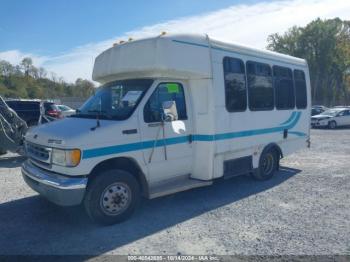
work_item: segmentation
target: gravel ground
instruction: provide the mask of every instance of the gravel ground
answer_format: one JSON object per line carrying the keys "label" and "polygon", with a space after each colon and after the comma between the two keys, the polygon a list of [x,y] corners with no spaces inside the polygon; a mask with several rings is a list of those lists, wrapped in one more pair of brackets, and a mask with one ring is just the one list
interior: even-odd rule
{"label": "gravel ground", "polygon": [[103,254],[202,254],[279,255],[321,255],[350,254],[350,128],[337,130],[312,130],[312,148],[294,154],[281,161],[282,168],[273,179],[263,182],[257,182],[248,177],[239,177],[217,183],[213,186],[180,193],[151,201],[145,201],[132,218],[122,224],[109,227],[100,227],[93,224],[87,219],[82,208],[64,208],[53,205],[40,197],[25,185],[20,174],[20,165],[24,158],[9,154],[0,158],[0,254],[82,254],[94,257]]}

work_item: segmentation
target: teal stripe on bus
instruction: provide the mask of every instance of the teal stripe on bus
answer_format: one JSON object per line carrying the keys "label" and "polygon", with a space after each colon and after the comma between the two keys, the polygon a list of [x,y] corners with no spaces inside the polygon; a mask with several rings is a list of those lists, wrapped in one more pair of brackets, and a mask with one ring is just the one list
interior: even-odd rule
{"label": "teal stripe on bus", "polygon": [[[182,136],[178,137],[163,139],[159,139],[158,141],[152,140],[141,142],[111,146],[98,148],[88,149],[83,151],[83,159],[87,159],[102,156],[114,154],[118,154],[128,152],[141,150],[156,147],[160,147],[166,145],[173,145],[177,144],[186,143],[193,141],[203,142],[216,141],[245,137],[281,132],[286,129],[292,129],[296,125],[300,118],[302,112],[293,112],[287,121],[283,122],[280,126],[272,128],[259,129],[225,133],[210,135],[199,134]],[[289,133],[299,136],[307,136],[304,133],[295,131],[289,131]]]}

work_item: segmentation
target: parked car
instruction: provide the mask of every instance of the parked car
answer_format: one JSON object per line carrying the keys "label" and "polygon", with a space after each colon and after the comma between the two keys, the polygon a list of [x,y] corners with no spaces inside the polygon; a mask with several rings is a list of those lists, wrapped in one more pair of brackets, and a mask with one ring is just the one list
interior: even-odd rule
{"label": "parked car", "polygon": [[325,111],[318,115],[312,116],[311,121],[312,128],[313,127],[328,127],[332,129],[333,129],[339,126],[343,126],[350,125],[350,109],[349,107],[345,107],[341,108],[340,107],[336,107]]}
{"label": "parked car", "polygon": [[58,108],[61,112],[63,117],[66,117],[71,115],[76,114],[76,110],[73,109],[65,105],[57,105]]}
{"label": "parked car", "polygon": [[311,110],[311,114],[312,116],[321,114],[323,112],[327,110],[328,110],[328,108],[324,106],[320,105],[316,105],[312,106]]}
{"label": "parked car", "polygon": [[350,106],[334,106],[334,108],[350,108]]}
{"label": "parked car", "polygon": [[[8,105],[10,107],[16,112],[19,117],[26,121],[27,125],[30,126],[37,125],[40,115],[40,105],[41,101],[39,100],[7,100],[6,102]],[[46,115],[53,118],[62,118],[62,114],[58,107],[57,107],[55,103],[49,102],[44,102],[45,114]]]}

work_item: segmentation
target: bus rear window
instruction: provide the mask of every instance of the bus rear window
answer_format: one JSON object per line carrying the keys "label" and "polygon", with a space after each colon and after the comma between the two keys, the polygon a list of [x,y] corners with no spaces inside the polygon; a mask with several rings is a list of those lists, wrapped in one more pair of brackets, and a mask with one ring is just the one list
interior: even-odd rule
{"label": "bus rear window", "polygon": [[306,84],[305,73],[301,70],[294,70],[295,91],[296,93],[296,105],[298,109],[303,109],[307,107],[307,97]]}

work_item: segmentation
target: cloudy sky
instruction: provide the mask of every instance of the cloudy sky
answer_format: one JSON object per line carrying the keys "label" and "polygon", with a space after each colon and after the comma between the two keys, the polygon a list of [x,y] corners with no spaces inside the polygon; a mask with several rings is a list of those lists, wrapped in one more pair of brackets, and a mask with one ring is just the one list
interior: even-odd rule
{"label": "cloudy sky", "polygon": [[[274,1],[239,1],[227,0],[219,1],[207,0],[199,1],[195,0],[189,1],[180,0],[176,6],[169,6],[171,2],[154,0],[149,6],[143,1],[142,6],[138,5],[136,0],[131,0],[129,5],[115,6],[117,12],[109,13],[113,11],[112,6],[104,5],[96,7],[92,4],[81,11],[86,13],[86,17],[70,14],[81,10],[79,6],[72,7],[67,5],[59,6],[54,10],[47,12],[31,6],[24,10],[14,10],[21,5],[12,6],[17,1],[8,1],[4,11],[8,15],[4,18],[8,23],[0,22],[0,58],[8,61],[14,64],[18,64],[22,58],[28,56],[32,57],[35,65],[44,67],[62,77],[67,81],[74,81],[78,77],[90,79],[93,65],[94,58],[103,50],[110,47],[114,42],[131,37],[135,39],[157,35],[163,31],[171,33],[185,32],[196,33],[207,33],[210,37],[230,42],[236,42],[259,48],[265,48],[268,35],[277,32],[281,33],[294,25],[303,26],[318,17],[323,18],[338,18],[350,20],[350,0],[296,0]],[[14,12],[19,13],[26,11],[19,19],[12,17],[12,21],[8,21]],[[113,4],[120,3],[120,1],[113,1]],[[45,17],[39,16],[45,13]]]}

